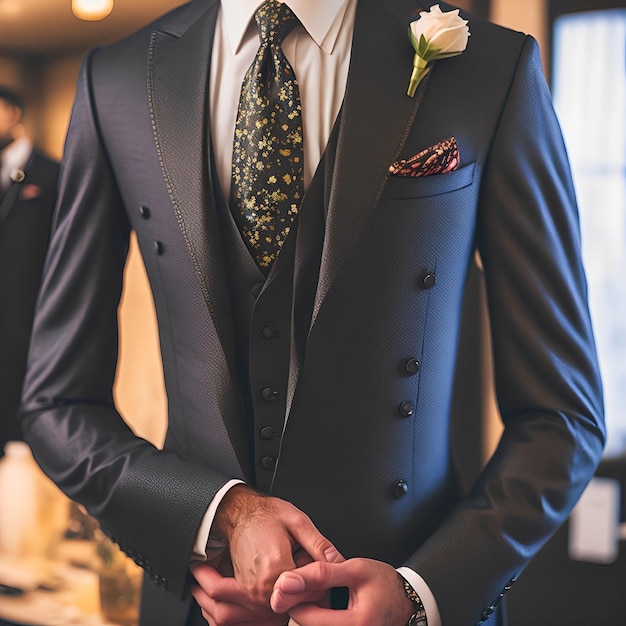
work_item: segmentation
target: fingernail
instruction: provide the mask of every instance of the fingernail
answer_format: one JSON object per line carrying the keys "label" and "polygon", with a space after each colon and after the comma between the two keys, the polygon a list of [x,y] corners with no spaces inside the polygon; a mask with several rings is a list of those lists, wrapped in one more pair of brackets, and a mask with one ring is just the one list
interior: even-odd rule
{"label": "fingernail", "polygon": [[341,558],[339,552],[333,547],[332,547],[325,550],[324,554],[328,562],[333,562]]}
{"label": "fingernail", "polygon": [[291,575],[292,574],[287,574],[282,576],[281,580],[279,582],[279,586],[280,590],[286,593],[302,593],[305,589],[305,584],[303,579],[299,576]]}

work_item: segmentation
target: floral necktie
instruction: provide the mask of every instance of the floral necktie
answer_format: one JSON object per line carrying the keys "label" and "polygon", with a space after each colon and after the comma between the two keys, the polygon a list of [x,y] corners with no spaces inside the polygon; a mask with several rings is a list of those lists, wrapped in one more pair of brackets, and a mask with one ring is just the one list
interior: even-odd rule
{"label": "floral necktie", "polygon": [[304,161],[301,105],[298,84],[294,73],[281,48],[282,41],[299,21],[286,4],[273,0],[267,0],[256,10],[255,17],[259,29],[261,43],[255,58],[243,81],[234,135],[231,196],[234,211],[239,220],[243,238],[260,268],[267,275],[281,248],[298,213],[303,194],[303,181]]}

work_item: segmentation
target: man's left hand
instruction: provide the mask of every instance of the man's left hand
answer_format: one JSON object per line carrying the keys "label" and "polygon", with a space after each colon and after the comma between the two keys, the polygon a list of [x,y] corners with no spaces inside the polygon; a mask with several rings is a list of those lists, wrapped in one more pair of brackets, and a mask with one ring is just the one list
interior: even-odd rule
{"label": "man's left hand", "polygon": [[[276,613],[287,614],[301,626],[356,626],[376,624],[378,626],[405,626],[414,610],[414,604],[405,596],[401,580],[396,570],[388,564],[373,560],[361,558],[353,558],[342,563],[314,562],[297,569],[282,573],[276,581],[270,602],[272,608]],[[320,593],[333,587],[349,587],[349,603],[346,610],[333,610],[317,605]]]}

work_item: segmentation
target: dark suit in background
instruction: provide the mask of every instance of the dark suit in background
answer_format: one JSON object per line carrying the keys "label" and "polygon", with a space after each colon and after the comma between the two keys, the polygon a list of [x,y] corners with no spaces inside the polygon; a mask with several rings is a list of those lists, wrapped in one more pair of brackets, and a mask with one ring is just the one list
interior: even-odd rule
{"label": "dark suit in background", "polygon": [[[535,41],[470,16],[471,43],[461,56],[438,63],[413,99],[405,95],[413,54],[406,35],[407,24],[429,5],[417,0],[359,0],[350,72],[340,121],[301,210],[298,227],[288,239],[265,285],[235,230],[212,167],[206,97],[217,0],[195,0],[125,41],[91,54],[83,65],[66,149],[58,213],[36,323],[24,401],[24,433],[43,469],[73,498],[81,501],[158,585],[180,596],[186,589],[192,545],[208,502],[232,476],[298,505],[345,556],[367,556],[412,568],[424,577],[437,599],[444,626],[466,626],[490,617],[506,588],[572,508],[600,458],[603,437],[601,389],[587,304],[575,200],[563,143],[542,75]],[[450,443],[451,401],[464,287],[477,249],[483,259],[493,337],[498,399],[506,428],[497,452],[467,497],[460,497]],[[116,412],[111,391],[117,356],[117,309],[130,228],[135,228],[155,297],[169,404],[169,429],[163,452],[135,437]],[[388,166],[453,135],[460,145],[461,168],[448,174],[417,179],[390,178]],[[184,623],[185,604],[178,618],[164,618],[168,596],[149,585],[143,603],[153,625]]]}
{"label": "dark suit in background", "polygon": [[[57,192],[58,164],[50,160],[34,149],[22,170],[13,173],[11,185],[5,190],[0,190],[0,455],[6,441],[23,439],[17,415],[25,370],[33,316],[49,239],[53,211]],[[0,99],[4,92],[0,88]]]}

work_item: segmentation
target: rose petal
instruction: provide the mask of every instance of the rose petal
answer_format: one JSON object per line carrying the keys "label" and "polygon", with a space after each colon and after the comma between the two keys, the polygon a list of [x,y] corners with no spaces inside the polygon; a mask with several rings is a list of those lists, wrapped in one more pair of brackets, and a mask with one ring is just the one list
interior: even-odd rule
{"label": "rose petal", "polygon": [[467,31],[465,27],[455,27],[441,30],[432,37],[429,42],[429,46],[437,49],[443,52],[463,51],[466,47],[467,43]]}
{"label": "rose petal", "polygon": [[[427,61],[435,60],[440,55],[449,56],[463,52],[467,45],[469,34],[468,22],[460,17],[458,9],[442,12],[438,4],[437,4],[432,6],[428,12],[422,11],[419,18],[410,24],[411,33],[414,40],[413,45],[422,57]],[[418,49],[419,42],[423,36],[427,43],[426,50]]]}

